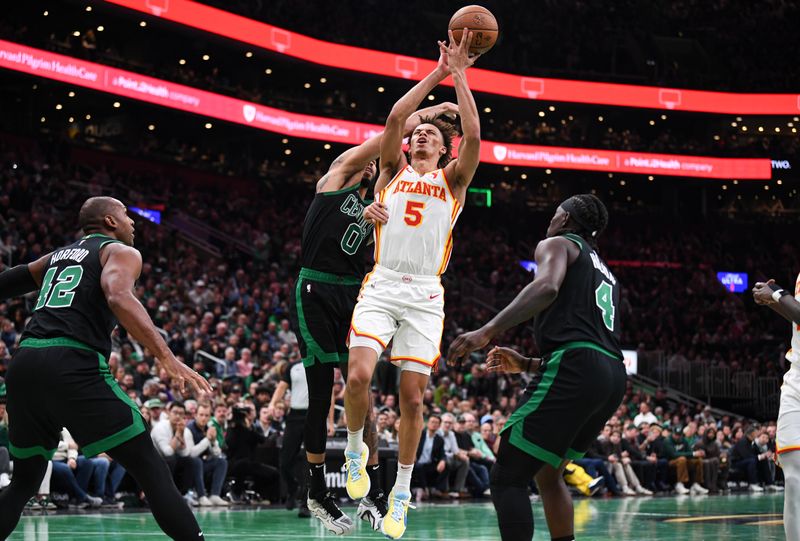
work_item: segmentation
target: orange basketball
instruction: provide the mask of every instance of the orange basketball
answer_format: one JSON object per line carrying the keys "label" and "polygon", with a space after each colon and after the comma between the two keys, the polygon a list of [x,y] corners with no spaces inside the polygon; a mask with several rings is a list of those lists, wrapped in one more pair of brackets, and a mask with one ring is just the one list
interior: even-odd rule
{"label": "orange basketball", "polygon": [[492,13],[487,9],[478,5],[469,5],[458,10],[452,17],[449,23],[449,28],[453,33],[456,43],[460,43],[461,37],[465,27],[474,34],[472,43],[470,47],[470,53],[484,53],[490,50],[494,45],[498,36],[498,23]]}

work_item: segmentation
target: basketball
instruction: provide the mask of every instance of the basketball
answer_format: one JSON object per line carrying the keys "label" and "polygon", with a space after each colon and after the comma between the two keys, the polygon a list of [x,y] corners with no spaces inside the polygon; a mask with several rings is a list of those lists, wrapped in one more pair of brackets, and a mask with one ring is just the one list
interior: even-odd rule
{"label": "basketball", "polygon": [[464,27],[474,33],[473,41],[470,47],[470,53],[478,54],[482,54],[490,50],[496,42],[498,35],[498,26],[495,16],[487,9],[478,5],[469,5],[458,10],[451,18],[449,24],[449,28],[453,33],[456,43],[460,43]]}

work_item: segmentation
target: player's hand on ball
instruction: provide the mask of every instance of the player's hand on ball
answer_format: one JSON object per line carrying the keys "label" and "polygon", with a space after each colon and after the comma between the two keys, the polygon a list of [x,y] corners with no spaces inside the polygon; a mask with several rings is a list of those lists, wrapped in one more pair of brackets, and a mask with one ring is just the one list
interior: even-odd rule
{"label": "player's hand on ball", "polygon": [[382,224],[386,224],[389,218],[388,207],[380,202],[376,201],[364,208],[364,218],[369,222],[375,224],[379,222]]}
{"label": "player's hand on ball", "polygon": [[527,369],[528,359],[518,352],[510,348],[494,346],[487,355],[486,365],[488,372],[513,373],[519,373]]}
{"label": "player's hand on ball", "polygon": [[766,282],[757,282],[752,289],[754,300],[757,304],[762,305],[774,304],[776,302],[772,296],[773,292],[772,288],[770,286],[775,283],[775,279],[771,279]]}
{"label": "player's hand on ball", "polygon": [[448,350],[447,359],[447,364],[452,366],[460,362],[465,358],[469,356],[473,351],[484,348],[492,338],[491,334],[482,328],[477,330],[461,334],[452,342]]}
{"label": "player's hand on ball", "polygon": [[440,67],[444,58],[444,65],[449,73],[462,72],[473,65],[481,55],[479,54],[470,54],[469,49],[474,37],[474,33],[465,28],[463,33],[461,42],[457,43],[454,38],[452,31],[448,29],[449,42],[445,43],[441,41],[438,42],[440,50]]}

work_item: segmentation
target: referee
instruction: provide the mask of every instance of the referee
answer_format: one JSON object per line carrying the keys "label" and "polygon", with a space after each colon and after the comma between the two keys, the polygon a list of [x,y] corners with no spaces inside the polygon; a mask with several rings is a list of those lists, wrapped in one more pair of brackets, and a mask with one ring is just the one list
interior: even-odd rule
{"label": "referee", "polygon": [[122,202],[109,197],[92,197],[81,206],[79,218],[84,237],[31,263],[17,266],[0,274],[0,301],[40,290],[33,314],[22,334],[20,344],[9,365],[6,382],[10,448],[15,467],[11,484],[0,496],[0,539],[6,539],[15,528],[26,503],[35,493],[57,448],[62,427],[66,427],[88,456],[107,453],[130,473],[145,493],[156,521],[166,534],[176,540],[203,540],[203,535],[194,516],[175,485],[166,463],[156,450],[137,406],[120,388],[110,373],[107,361],[111,348],[110,334],[118,322],[140,343],[155,354],[160,366],[181,389],[188,383],[198,392],[213,392],[204,379],[173,356],[140,302],[133,294],[134,284],[141,271],[141,254],[133,248],[134,224]]}
{"label": "referee", "polygon": [[305,477],[300,483],[295,475],[300,451],[302,445],[309,404],[309,394],[305,370],[301,360],[295,359],[290,362],[283,373],[268,407],[268,416],[272,417],[276,405],[284,399],[287,389],[290,393],[290,409],[285,418],[285,428],[279,457],[280,467],[280,473],[287,487],[287,496],[286,507],[288,511],[294,509],[298,496],[301,500],[298,516],[302,518],[307,518],[311,516],[307,503],[306,498],[301,496],[305,493]]}

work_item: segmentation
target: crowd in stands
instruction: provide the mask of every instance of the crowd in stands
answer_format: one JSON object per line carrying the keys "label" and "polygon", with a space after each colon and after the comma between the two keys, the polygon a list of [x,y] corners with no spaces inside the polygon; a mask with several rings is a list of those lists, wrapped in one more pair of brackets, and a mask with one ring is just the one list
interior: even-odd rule
{"label": "crowd in stands", "polygon": [[[301,221],[312,190],[307,184],[254,187],[258,193],[237,193],[235,185],[189,188],[176,180],[151,174],[71,162],[60,143],[0,147],[0,246],[5,264],[26,263],[77,238],[76,215],[81,202],[90,194],[111,193],[126,201],[156,201],[200,219],[256,248],[253,256],[231,247],[218,259],[210,256],[165,227],[137,220],[137,243],[145,263],[135,292],[177,356],[211,379],[214,395],[200,397],[179,389],[154,363],[154,358],[120,329],[115,330],[109,369],[152,426],[152,436],[191,502],[205,506],[240,501],[251,480],[260,500],[279,501],[277,451],[291,397],[269,408],[272,396],[289,363],[300,359],[296,334],[287,317],[298,264]],[[796,253],[783,243],[790,226],[779,221],[755,224],[734,221],[693,223],[623,214],[610,204],[612,228],[600,239],[601,252],[607,260],[644,260],[680,263],[677,269],[613,267],[625,287],[619,316],[623,323],[623,343],[638,349],[660,349],[691,362],[703,358],[744,371],[781,375],[781,349],[789,327],[755,308],[750,299],[728,293],[715,279],[714,269],[730,265],[756,278],[769,276],[790,284],[798,264]],[[774,486],[774,421],[763,425],[732,417],[713,418],[709,413],[630,386],[625,400],[580,464],[596,482],[587,493],[602,487],[610,494],[728,490],[727,480],[742,480],[754,491]],[[515,407],[527,378],[487,373],[477,353],[460,370],[439,366],[425,394],[426,437],[435,439],[430,454],[420,448],[414,482],[418,498],[483,497],[501,428]],[[562,194],[553,191],[547,214],[525,212],[524,201],[508,195],[499,197],[490,216],[469,208],[458,227],[454,253],[446,279],[447,296],[444,348],[458,332],[479,326],[532,278],[518,263],[527,256]],[[84,460],[66,433],[52,472],[53,490],[65,491],[79,505],[113,504],[125,474],[106,457]],[[397,441],[397,373],[388,363],[380,363],[374,384],[377,424],[385,446]],[[31,299],[12,299],[0,305],[0,378],[4,373],[32,307]],[[528,329],[519,328],[501,340],[527,353],[537,352]],[[344,382],[337,371],[336,406],[342,406]],[[345,426],[341,408],[336,408],[335,428]],[[0,450],[0,476],[6,467]]]}

